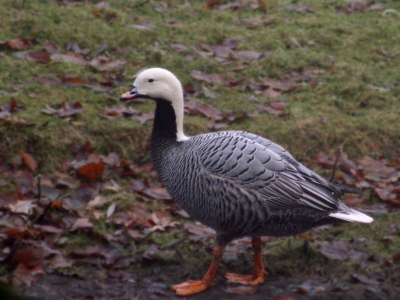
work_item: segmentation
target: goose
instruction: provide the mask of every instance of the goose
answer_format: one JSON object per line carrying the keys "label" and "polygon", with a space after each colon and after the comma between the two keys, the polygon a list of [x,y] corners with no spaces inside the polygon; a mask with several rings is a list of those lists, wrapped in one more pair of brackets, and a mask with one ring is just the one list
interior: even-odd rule
{"label": "goose", "polygon": [[193,218],[201,223],[214,229],[217,234],[212,263],[201,281],[188,280],[171,288],[179,295],[186,296],[198,293],[212,286],[226,246],[232,240],[247,236],[251,237],[252,246],[254,254],[254,266],[252,275],[225,274],[229,282],[250,285],[262,284],[267,273],[263,266],[261,251],[261,236],[281,237],[299,234],[317,226],[335,223],[339,221],[369,223],[373,221],[371,217],[348,207],[340,201],[345,193],[362,194],[357,189],[329,182],[294,159],[290,153],[276,143],[257,135],[243,131],[225,131],[202,134],[189,137],[183,132],[184,102],[182,85],[176,76],[168,70],[160,68],[152,68],[143,71],[137,77],[131,89],[120,97],[121,102],[139,98],[151,99],[156,102],[155,114],[151,138],[151,158],[161,181],[177,204]]}

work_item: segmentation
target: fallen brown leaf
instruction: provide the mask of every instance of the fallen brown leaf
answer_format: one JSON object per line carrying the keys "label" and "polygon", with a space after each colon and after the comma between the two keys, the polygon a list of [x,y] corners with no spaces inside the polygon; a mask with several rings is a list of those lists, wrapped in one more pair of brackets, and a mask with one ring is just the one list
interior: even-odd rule
{"label": "fallen brown leaf", "polygon": [[39,63],[46,64],[50,62],[51,61],[51,57],[49,53],[45,51],[34,51],[36,52],[31,52],[26,55],[27,60],[32,61]]}
{"label": "fallen brown leaf", "polygon": [[19,50],[23,50],[28,49],[31,44],[29,38],[18,39],[18,38],[16,39],[12,39],[8,41],[4,42],[5,41],[0,41],[0,47],[3,47],[11,49]]}
{"label": "fallen brown leaf", "polygon": [[222,58],[226,58],[233,57],[235,56],[234,52],[231,48],[224,46],[215,46],[217,47],[213,47],[213,51],[216,57]]}
{"label": "fallen brown leaf", "polygon": [[246,37],[242,37],[238,38],[225,38],[223,41],[222,46],[224,46],[230,48],[231,50],[235,50],[240,42],[246,39],[244,38]]}
{"label": "fallen brown leaf", "polygon": [[26,171],[22,170],[19,170],[12,174],[12,179],[15,184],[28,188],[33,186],[33,181],[34,179],[31,173],[31,172]]}
{"label": "fallen brown leaf", "polygon": [[138,111],[131,106],[126,106],[123,104],[119,104],[111,107],[107,107],[102,111],[100,113],[101,116],[108,119],[112,120],[125,116],[140,115],[139,111]]}
{"label": "fallen brown leaf", "polygon": [[180,21],[176,19],[169,18],[165,18],[167,19],[164,19],[164,22],[169,25],[172,25],[180,23]]}
{"label": "fallen brown leaf", "polygon": [[26,267],[29,268],[33,268],[43,263],[45,256],[45,255],[41,249],[30,245],[30,246],[23,248],[18,249],[12,257],[11,262],[13,265],[17,265],[22,264]]}
{"label": "fallen brown leaf", "polygon": [[95,208],[97,208],[102,206],[108,201],[103,196],[99,195],[97,195],[94,199],[89,201],[87,204],[86,209]]}
{"label": "fallen brown leaf", "polygon": [[223,113],[215,108],[209,104],[202,102],[189,98],[187,98],[184,104],[185,109],[186,113],[191,114],[201,114],[205,116],[214,120],[222,120],[223,118]]}
{"label": "fallen brown leaf", "polygon": [[385,9],[385,8],[384,4],[380,3],[376,3],[374,4],[373,4],[366,10],[370,11],[381,10]]}
{"label": "fallen brown leaf", "polygon": [[336,247],[334,247],[326,245],[327,246],[322,246],[320,249],[320,253],[327,258],[331,260],[337,260],[342,261],[346,260],[349,256],[348,251],[344,249]]}
{"label": "fallen brown leaf", "polygon": [[297,291],[298,293],[306,295],[307,294],[314,294],[317,292],[321,292],[326,291],[325,287],[317,283],[312,280],[307,280],[298,286]]}
{"label": "fallen brown leaf", "polygon": [[246,3],[244,2],[233,2],[235,3],[230,3],[221,5],[219,6],[219,10],[232,9],[239,9],[246,5]]}
{"label": "fallen brown leaf", "polygon": [[172,43],[171,48],[174,50],[179,53],[185,52],[188,49],[187,46],[180,44],[173,44]]}
{"label": "fallen brown leaf", "polygon": [[280,80],[269,78],[260,78],[260,85],[271,88],[272,89],[276,91],[286,92],[290,92],[295,90],[296,88],[296,84],[292,81],[294,80]]}
{"label": "fallen brown leaf", "polygon": [[273,88],[269,88],[267,89],[263,92],[263,96],[267,98],[275,98],[281,96],[281,93],[272,89]]}
{"label": "fallen brown leaf", "polygon": [[213,8],[217,7],[217,6],[219,2],[219,0],[212,0],[208,1],[205,5],[205,8],[209,9],[213,9]]}
{"label": "fallen brown leaf", "polygon": [[82,106],[80,102],[63,102],[58,106],[61,106],[61,108],[57,110],[47,105],[45,109],[42,109],[42,112],[46,114],[60,116],[58,117],[64,118],[71,117],[83,112],[83,110]]}
{"label": "fallen brown leaf", "polygon": [[363,284],[368,285],[379,285],[380,283],[379,281],[372,279],[370,279],[366,277],[365,276],[360,274],[355,273],[353,274],[352,275],[352,279]]}
{"label": "fallen brown leaf", "polygon": [[87,62],[83,55],[71,52],[66,54],[57,53],[51,54],[51,60],[59,61],[63,61],[69,63],[73,63],[83,65],[85,65]]}
{"label": "fallen brown leaf", "polygon": [[190,223],[185,223],[184,225],[184,229],[188,231],[191,234],[195,236],[193,239],[194,240],[206,239],[207,240],[215,238],[216,233],[215,232],[214,230],[210,228],[203,225],[192,224]]}
{"label": "fallen brown leaf", "polygon": [[[70,254],[74,257],[79,258],[79,261],[98,265],[98,258],[102,258],[106,264],[112,266],[121,256],[121,252],[117,249],[108,248],[98,244],[96,245],[90,245],[85,248],[81,249],[74,249]],[[84,259],[81,257],[87,257]]]}
{"label": "fallen brown leaf", "polygon": [[100,2],[95,5],[93,5],[97,8],[106,8],[110,7],[110,3],[106,1],[102,1]]}
{"label": "fallen brown leaf", "polygon": [[23,108],[24,106],[24,104],[18,104],[15,98],[13,97],[11,97],[10,99],[10,103],[11,104],[5,105],[0,106],[0,112],[5,112],[4,116],[9,116],[11,115],[6,113],[6,112],[11,113],[17,108]]}
{"label": "fallen brown leaf", "polygon": [[265,106],[261,105],[257,107],[257,111],[265,111],[273,115],[274,115],[278,116],[282,114],[284,109],[288,106],[287,103],[281,102],[274,102],[269,105],[271,106]]}
{"label": "fallen brown leaf", "polygon": [[91,222],[90,221],[88,217],[84,217],[86,218],[80,218],[76,219],[76,220],[73,225],[71,229],[73,231],[79,229],[92,229],[94,228],[94,224]]}
{"label": "fallen brown leaf", "polygon": [[39,265],[33,268],[28,268],[23,264],[22,263],[18,265],[18,267],[14,270],[13,275],[13,280],[14,284],[19,285],[24,284],[29,287],[34,283],[38,281],[44,274],[45,273],[42,267],[42,266]]}
{"label": "fallen brown leaf", "polygon": [[37,164],[33,157],[30,154],[26,153],[22,148],[20,152],[20,153],[22,157],[24,162],[28,167],[30,170],[34,172],[36,170],[37,166]]}
{"label": "fallen brown leaf", "polygon": [[111,21],[112,20],[117,18],[117,17],[116,13],[107,13],[104,18],[107,22]]}
{"label": "fallen brown leaf", "polygon": [[90,162],[82,166],[77,169],[77,173],[82,177],[86,179],[93,180],[97,179],[101,177],[104,171],[104,164],[100,162]]}
{"label": "fallen brown leaf", "polygon": [[113,214],[108,222],[112,222],[118,225],[122,225],[125,227],[130,228],[134,226],[147,227],[151,229],[152,225],[149,221],[150,219],[150,215],[147,211],[147,206],[134,206],[124,211],[118,212]]}
{"label": "fallen brown leaf", "polygon": [[50,54],[59,53],[58,47],[55,44],[51,42],[46,42],[44,46],[43,47],[43,48],[46,52]]}
{"label": "fallen brown leaf", "polygon": [[[109,156],[100,155],[100,158],[102,162],[108,165],[113,167],[117,167],[119,164],[121,160],[118,154],[114,152],[112,152],[107,155]],[[113,183],[116,185],[117,185],[114,181]]]}
{"label": "fallen brown leaf", "polygon": [[194,70],[190,72],[190,76],[194,78],[195,79],[203,81],[208,83],[219,84],[223,79],[223,77],[221,75],[205,73],[197,70]]}
{"label": "fallen brown leaf", "polygon": [[160,225],[164,227],[168,226],[171,223],[172,219],[170,214],[166,211],[157,211],[153,213],[152,212],[151,217],[152,220],[156,225]]}
{"label": "fallen brown leaf", "polygon": [[144,236],[140,234],[138,230],[128,229],[127,232],[130,237],[134,240],[136,240],[143,239],[144,237]]}
{"label": "fallen brown leaf", "polygon": [[112,61],[111,59],[105,56],[100,56],[96,58],[95,58],[91,61],[89,63],[90,66],[96,70],[101,72],[108,71],[114,71],[125,65],[125,62],[121,60]]}
{"label": "fallen brown leaf", "polygon": [[13,213],[18,214],[23,214],[28,215],[32,214],[33,210],[36,206],[37,205],[30,200],[19,200],[13,203],[9,203],[8,206],[9,210]]}
{"label": "fallen brown leaf", "polygon": [[[389,202],[393,204],[400,205],[400,189],[396,188],[396,186],[389,184],[384,187],[380,187],[375,189],[374,192],[374,194],[379,196],[379,198],[385,201]],[[397,194],[399,194],[399,199],[397,195]]]}
{"label": "fallen brown leaf", "polygon": [[141,192],[141,194],[149,198],[157,200],[170,200],[171,198],[171,197],[166,189],[166,188],[159,186],[152,186],[154,187],[149,187],[145,189]]}
{"label": "fallen brown leaf", "polygon": [[157,256],[159,252],[159,250],[157,246],[153,244],[143,253],[142,257],[149,260],[154,260]]}
{"label": "fallen brown leaf", "polygon": [[254,60],[257,60],[261,58],[262,57],[262,53],[251,51],[242,51],[235,53],[236,58],[241,61],[247,62],[248,63]]}
{"label": "fallen brown leaf", "polygon": [[85,84],[89,83],[89,81],[85,79],[79,77],[75,75],[64,75],[61,77],[61,81],[64,82],[66,82],[74,84]]}
{"label": "fallen brown leaf", "polygon": [[47,233],[54,234],[63,232],[63,230],[61,228],[50,225],[36,225],[38,224],[34,225],[34,230],[43,233]]}

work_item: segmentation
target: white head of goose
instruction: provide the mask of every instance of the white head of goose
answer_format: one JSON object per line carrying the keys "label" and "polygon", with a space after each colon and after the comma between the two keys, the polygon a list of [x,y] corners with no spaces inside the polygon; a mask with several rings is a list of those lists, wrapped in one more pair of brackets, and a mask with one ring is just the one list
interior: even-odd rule
{"label": "white head of goose", "polygon": [[161,180],[173,198],[191,217],[216,230],[217,234],[217,245],[214,250],[212,264],[201,281],[189,280],[172,288],[180,295],[190,295],[203,291],[212,285],[226,245],[234,239],[251,235],[255,261],[253,274],[247,276],[230,273],[226,275],[229,282],[255,285],[262,283],[267,274],[263,267],[261,255],[261,236],[286,236],[298,234],[317,226],[345,221],[368,223],[373,222],[372,218],[343,204],[340,200],[346,193],[363,194],[356,189],[332,183],[323,178],[295,160],[284,148],[262,137],[242,131],[231,131],[217,132],[186,137],[183,132],[183,94],[180,82],[171,72],[158,68],[145,70],[137,77],[131,90],[120,97],[122,101],[134,98],[148,98],[156,101],[156,109],[151,142],[151,157]]}
{"label": "white head of goose", "polygon": [[[155,100],[160,107],[158,112],[162,114],[158,116],[159,122],[164,121],[162,125],[167,126],[166,130],[172,127],[177,141],[184,141],[188,139],[183,132],[183,121],[184,111],[183,90],[180,82],[176,77],[176,76],[167,70],[160,68],[152,68],[141,72],[135,81],[130,91],[122,95],[120,99],[123,101],[136,98],[146,98]],[[159,117],[169,118],[165,120],[165,121]],[[172,118],[174,114],[176,118]],[[171,111],[171,105],[173,109]]]}

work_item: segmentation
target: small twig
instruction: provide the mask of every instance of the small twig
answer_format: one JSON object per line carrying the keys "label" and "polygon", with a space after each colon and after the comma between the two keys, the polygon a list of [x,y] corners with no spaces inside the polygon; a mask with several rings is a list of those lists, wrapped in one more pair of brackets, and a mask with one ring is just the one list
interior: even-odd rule
{"label": "small twig", "polygon": [[309,242],[308,240],[304,240],[303,249],[304,252],[303,252],[306,257],[309,257],[310,255],[310,249]]}
{"label": "small twig", "polygon": [[334,101],[336,105],[341,111],[346,113],[346,112],[337,99],[334,100],[336,101]]}
{"label": "small twig", "polygon": [[327,283],[325,287],[327,290],[329,286],[333,283],[337,276],[337,273],[334,273],[330,278]]}
{"label": "small twig", "polygon": [[41,197],[41,177],[42,177],[40,173],[38,176],[37,191],[38,191],[37,198],[40,203]]}
{"label": "small twig", "polygon": [[162,247],[161,246],[161,250],[166,250],[172,248],[173,248],[178,245],[185,241],[185,238],[181,238],[181,239],[176,240],[173,242]]}
{"label": "small twig", "polygon": [[274,276],[276,276],[276,273],[269,265],[265,264],[265,268],[267,269],[268,273]]}
{"label": "small twig", "polygon": [[180,258],[184,258],[183,257],[182,253],[177,249],[179,248],[176,248],[174,249],[177,254]]}
{"label": "small twig", "polygon": [[339,146],[337,156],[335,162],[333,166],[332,173],[330,178],[329,181],[332,182],[335,176],[336,171],[338,162],[342,154],[343,150],[343,146]]}
{"label": "small twig", "polygon": [[137,8],[146,4],[149,2],[150,2],[150,0],[146,0],[133,6],[131,7],[133,8]]}
{"label": "small twig", "polygon": [[355,113],[351,113],[347,112],[339,102],[336,98],[334,101],[336,105],[342,112],[351,116],[356,116],[356,114]]}
{"label": "small twig", "polygon": [[34,223],[34,224],[41,223],[43,220],[45,216],[50,209],[52,205],[52,202],[50,202],[46,207],[42,215],[40,215]]}

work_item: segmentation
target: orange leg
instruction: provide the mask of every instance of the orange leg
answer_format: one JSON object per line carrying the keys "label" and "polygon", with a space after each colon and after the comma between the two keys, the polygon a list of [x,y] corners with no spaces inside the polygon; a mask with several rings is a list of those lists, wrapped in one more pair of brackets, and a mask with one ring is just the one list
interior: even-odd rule
{"label": "orange leg", "polygon": [[261,237],[252,238],[252,245],[254,253],[254,261],[255,261],[254,265],[253,274],[251,275],[242,275],[230,273],[226,274],[226,278],[228,279],[228,282],[244,284],[245,285],[256,285],[260,284],[264,282],[264,276],[267,276],[268,274],[264,269],[262,260],[261,247]]}
{"label": "orange leg", "polygon": [[207,272],[201,281],[187,280],[186,282],[173,286],[172,289],[175,290],[178,295],[183,296],[187,296],[195,294],[207,289],[214,283],[216,276],[217,269],[221,261],[225,248],[226,247],[216,246],[213,251],[213,259],[211,264]]}

